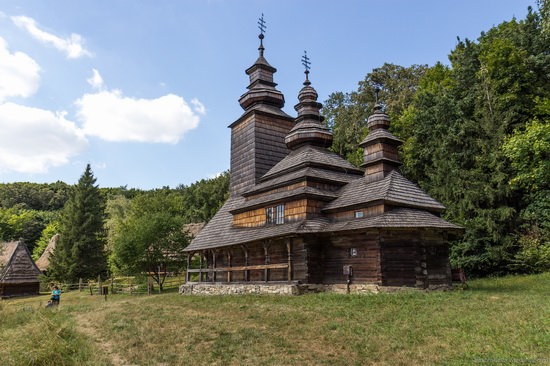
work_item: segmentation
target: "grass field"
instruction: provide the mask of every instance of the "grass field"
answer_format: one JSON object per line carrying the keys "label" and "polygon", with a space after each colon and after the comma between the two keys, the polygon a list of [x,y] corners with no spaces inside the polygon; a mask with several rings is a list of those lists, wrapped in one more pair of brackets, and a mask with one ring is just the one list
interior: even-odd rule
{"label": "grass field", "polygon": [[495,364],[550,364],[550,272],[542,275],[500,278],[471,281],[467,290],[450,292],[362,295],[345,295],[323,294],[294,297],[272,296],[230,296],[222,297],[184,296],[173,293],[135,296],[125,295],[110,296],[106,302],[102,297],[76,292],[63,294],[60,307],[53,309],[44,309],[48,296],[0,301],[0,358],[6,365],[253,365],[419,365],[442,364],[456,365]]}

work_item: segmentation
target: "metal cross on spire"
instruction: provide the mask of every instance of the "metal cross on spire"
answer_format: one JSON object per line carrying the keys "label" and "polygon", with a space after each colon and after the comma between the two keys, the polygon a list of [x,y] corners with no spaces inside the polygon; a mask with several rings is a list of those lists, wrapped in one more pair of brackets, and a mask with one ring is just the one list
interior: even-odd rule
{"label": "metal cross on spire", "polygon": [[264,15],[262,12],[260,19],[259,17],[258,26],[259,30],[260,28],[261,34],[262,36],[265,32],[266,27],[264,19]]}
{"label": "metal cross on spire", "polygon": [[302,57],[302,63],[304,66],[306,70],[306,73],[309,73],[309,71],[311,63],[309,60],[309,57],[307,55],[307,51],[304,51],[304,55]]}
{"label": "metal cross on spire", "polygon": [[381,89],[378,87],[376,87],[375,90],[375,103],[378,104],[379,92],[380,94]]}
{"label": "metal cross on spire", "polygon": [[308,77],[309,71],[311,63],[309,60],[309,58],[307,55],[307,51],[304,51],[304,55],[302,57],[302,63],[305,68],[305,71],[306,79],[304,83],[304,85],[310,85],[310,83]]}

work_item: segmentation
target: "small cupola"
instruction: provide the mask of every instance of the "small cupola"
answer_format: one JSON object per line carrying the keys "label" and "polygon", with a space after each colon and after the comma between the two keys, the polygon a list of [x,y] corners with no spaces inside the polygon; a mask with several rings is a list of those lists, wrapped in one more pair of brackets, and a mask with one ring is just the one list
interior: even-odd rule
{"label": "small cupola", "polygon": [[255,63],[244,72],[249,75],[250,83],[247,87],[248,91],[240,97],[239,102],[243,109],[247,110],[258,104],[267,104],[282,108],[285,102],[283,94],[275,88],[277,85],[274,81],[273,75],[277,70],[268,63],[264,56],[265,49],[263,43],[265,28],[265,24],[262,13],[259,24],[260,31],[259,40],[260,38],[259,56]]}
{"label": "small cupola", "polygon": [[[390,117],[382,111],[382,107],[377,100],[373,110],[373,112],[368,119],[368,126],[369,132],[367,137],[358,145],[364,149],[364,161],[361,166],[365,168],[365,176],[368,181],[375,181],[380,180],[387,176],[393,170],[399,171],[399,168],[402,164],[399,158],[398,152],[398,148],[403,142],[389,132],[390,121]],[[379,90],[377,90],[377,99]]]}
{"label": "small cupola", "polygon": [[302,62],[305,67],[305,80],[303,86],[298,95],[299,103],[294,107],[298,114],[295,126],[286,137],[285,142],[289,149],[293,150],[305,144],[320,146],[327,148],[332,145],[333,138],[332,134],[327,127],[322,124],[324,117],[320,115],[321,103],[317,102],[318,95],[316,91],[311,85],[309,78],[310,63],[306,52],[302,58]]}

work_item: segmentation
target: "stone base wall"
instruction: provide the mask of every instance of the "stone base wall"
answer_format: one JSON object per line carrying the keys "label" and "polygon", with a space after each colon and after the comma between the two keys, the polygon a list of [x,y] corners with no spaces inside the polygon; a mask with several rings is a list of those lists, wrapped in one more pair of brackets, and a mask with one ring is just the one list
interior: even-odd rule
{"label": "stone base wall", "polygon": [[[196,283],[194,284],[185,284],[180,286],[179,293],[186,295],[229,295],[252,294],[300,295],[311,293],[320,293],[325,292],[343,294],[369,294],[384,293],[405,292],[422,291],[422,289],[403,287],[380,286],[373,284],[350,284],[349,287],[345,284],[335,284],[331,285],[317,284],[297,284],[293,283],[281,284],[260,284],[238,283],[231,284],[213,283]],[[447,287],[445,288],[435,288],[429,290],[449,290],[453,287]]]}
{"label": "stone base wall", "polygon": [[289,295],[299,295],[298,285],[294,284],[226,284],[214,283],[212,284],[201,283],[197,284],[185,284],[180,286],[179,291],[180,294],[189,295],[229,295],[252,294],[266,294]]}

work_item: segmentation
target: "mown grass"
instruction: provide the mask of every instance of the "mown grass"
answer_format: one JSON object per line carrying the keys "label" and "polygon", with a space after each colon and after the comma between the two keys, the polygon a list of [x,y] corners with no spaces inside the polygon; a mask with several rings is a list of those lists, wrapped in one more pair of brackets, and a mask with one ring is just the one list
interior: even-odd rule
{"label": "mown grass", "polygon": [[455,365],[488,363],[509,364],[550,364],[550,273],[540,275],[470,281],[468,290],[451,292],[386,294],[355,296],[324,294],[293,297],[271,296],[183,296],[175,293],[137,296],[120,295],[112,296],[105,302],[102,297],[81,293],[64,294],[58,309],[42,309],[45,297],[0,301],[0,359],[13,361],[15,365],[81,364],[86,365],[248,365],[363,365],[367,364],[400,365],[450,364]]}

